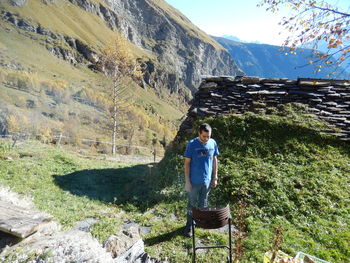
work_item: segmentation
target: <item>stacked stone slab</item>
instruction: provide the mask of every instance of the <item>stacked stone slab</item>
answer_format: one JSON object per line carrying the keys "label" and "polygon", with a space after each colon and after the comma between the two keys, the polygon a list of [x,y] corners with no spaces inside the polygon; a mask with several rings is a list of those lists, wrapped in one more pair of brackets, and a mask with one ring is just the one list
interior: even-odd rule
{"label": "stacked stone slab", "polygon": [[[204,79],[200,85],[198,90],[191,102],[191,106],[188,112],[187,117],[180,127],[178,135],[179,136],[192,130],[192,125],[195,120],[214,116],[232,114],[243,114],[249,111],[256,112],[265,111],[280,105],[291,103],[297,103],[307,105],[309,111],[315,114],[318,118],[326,121],[331,128],[338,127],[341,131],[334,134],[345,140],[350,140],[350,80],[309,79],[301,78],[297,80],[270,78],[246,77],[248,76],[228,77],[208,77]],[[335,133],[331,129],[325,132]]]}

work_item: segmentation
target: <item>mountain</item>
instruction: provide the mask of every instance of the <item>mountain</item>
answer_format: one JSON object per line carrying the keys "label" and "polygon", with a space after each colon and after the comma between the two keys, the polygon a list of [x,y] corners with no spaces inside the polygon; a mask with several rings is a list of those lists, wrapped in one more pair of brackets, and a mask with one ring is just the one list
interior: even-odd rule
{"label": "mountain", "polygon": [[248,43],[252,43],[261,44],[261,42],[257,41],[258,40],[250,42],[241,40],[241,39],[235,36],[231,35],[224,35],[220,37],[223,38],[239,42]]}
{"label": "mountain", "polygon": [[[287,50],[282,50],[281,47],[267,44],[245,43],[230,40],[225,38],[213,37],[220,44],[227,49],[237,64],[247,75],[268,78],[284,78],[297,79],[298,77],[311,78],[328,78],[328,74],[332,73],[334,69],[328,68],[324,68],[319,72],[315,72],[315,64],[311,65],[309,62],[313,56],[311,49],[297,49],[293,55]],[[350,76],[345,73],[336,73],[331,76],[337,78],[347,78]]]}
{"label": "mountain", "polygon": [[119,33],[124,36],[133,55],[142,65],[144,76],[141,84],[133,83],[126,85],[129,101],[123,105],[127,110],[119,115],[120,131],[119,143],[124,143],[131,136],[130,130],[139,133],[139,138],[135,143],[145,145],[149,144],[153,137],[170,139],[174,134],[176,123],[187,107],[187,102],[198,85],[201,75],[231,75],[242,74],[241,70],[236,66],[229,53],[220,45],[190,22],[185,16],[162,0],[35,0],[5,0],[0,2],[0,129],[2,134],[7,132],[54,133],[70,133],[72,137],[80,137],[108,139],[110,118],[108,111],[110,104],[109,82],[101,72],[97,71],[95,65],[98,61],[101,50]]}
{"label": "mountain", "polygon": [[243,41],[237,37],[232,35],[224,35],[220,37],[224,38],[234,41],[241,42],[245,42]]}

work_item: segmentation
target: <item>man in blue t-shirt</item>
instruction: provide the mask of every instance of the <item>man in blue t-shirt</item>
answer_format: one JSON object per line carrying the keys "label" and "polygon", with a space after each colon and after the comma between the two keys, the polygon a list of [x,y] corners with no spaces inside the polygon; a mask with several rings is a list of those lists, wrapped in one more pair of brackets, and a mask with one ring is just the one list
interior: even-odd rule
{"label": "man in blue t-shirt", "polygon": [[208,195],[211,187],[217,187],[217,156],[219,153],[217,145],[214,139],[210,138],[212,130],[209,124],[205,123],[200,125],[197,138],[192,139],[187,145],[184,156],[185,162],[184,161],[185,176],[185,190],[188,195],[187,222],[185,228],[184,235],[190,237],[192,234],[191,228],[192,214],[192,206],[202,208],[207,206],[208,200]]}

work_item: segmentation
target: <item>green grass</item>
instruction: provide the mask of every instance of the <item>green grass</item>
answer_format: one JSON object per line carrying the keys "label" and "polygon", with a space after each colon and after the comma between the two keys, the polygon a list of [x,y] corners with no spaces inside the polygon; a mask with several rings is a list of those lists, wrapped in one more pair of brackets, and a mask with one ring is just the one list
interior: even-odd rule
{"label": "green grass", "polygon": [[[205,120],[214,127],[213,136],[217,141],[220,148],[219,185],[212,195],[211,203],[229,203],[234,211],[239,200],[244,201],[247,205],[248,214],[246,218],[248,237],[245,242],[244,262],[261,262],[263,253],[272,247],[273,226],[280,225],[284,228],[284,239],[282,250],[294,256],[299,250],[333,262],[348,262],[350,255],[350,186],[349,182],[350,168],[350,152],[348,144],[333,137],[322,134],[318,131],[326,126],[314,120],[313,116],[304,113],[304,108],[288,106],[275,113],[278,115],[261,115],[249,114],[242,116],[234,115]],[[176,192],[181,191],[183,186],[182,157],[186,141],[196,135],[195,131],[191,136],[182,139],[182,143],[168,152],[160,164],[162,185],[169,188],[170,195],[176,196]]]}
{"label": "green grass", "polygon": [[[61,223],[64,229],[70,228],[77,222],[86,218],[95,218],[99,220],[93,227],[92,234],[102,242],[109,236],[122,229],[122,223],[132,220],[145,227],[151,227],[151,232],[143,237],[148,252],[152,255],[164,260],[167,259],[171,262],[191,262],[191,258],[188,253],[191,247],[191,240],[181,236],[184,219],[185,203],[183,194],[177,194],[177,199],[169,192],[162,193],[158,185],[154,183],[156,176],[147,165],[123,165],[108,161],[80,158],[74,153],[61,148],[33,141],[19,142],[13,149],[10,142],[5,140],[0,142],[0,185],[8,187],[21,195],[32,197],[34,203],[39,210],[47,212],[53,215],[54,219]],[[222,235],[215,233],[206,233],[198,230],[198,236],[206,243],[216,242],[220,244],[227,242]],[[220,260],[225,252],[221,251],[217,254],[210,251],[213,259]],[[203,259],[205,255],[198,257]]]}
{"label": "green grass", "polygon": [[[243,200],[247,203],[246,229],[248,236],[244,243],[245,250],[243,262],[262,262],[263,254],[272,247],[273,227],[282,224],[284,240],[281,249],[291,255],[295,255],[299,250],[333,262],[347,263],[350,253],[350,234],[348,226],[350,222],[349,189],[350,160],[348,144],[330,136],[321,134],[318,130],[324,128],[324,124],[314,120],[313,116],[303,113],[304,108],[284,107],[273,115],[261,115],[249,114],[242,116],[233,115],[206,120],[214,127],[213,137],[217,140],[221,154],[219,158],[219,187],[212,192],[210,201],[213,205],[229,202],[235,219],[237,200]],[[182,237],[182,232],[185,221],[186,199],[183,189],[183,150],[188,139],[196,133],[182,139],[181,144],[169,150],[163,160],[152,170],[146,165],[119,165],[112,162],[79,158],[75,154],[55,147],[34,142],[30,142],[11,148],[10,143],[0,143],[0,184],[10,186],[12,190],[32,197],[38,208],[51,214],[66,228],[87,217],[98,218],[99,222],[93,226],[92,233],[102,242],[110,235],[121,229],[122,222],[131,220],[144,227],[150,227],[150,233],[142,235],[147,251],[152,257],[173,262],[191,262],[191,239]],[[203,245],[228,244],[227,234],[199,229],[196,237]],[[227,257],[227,250],[208,250],[199,255],[199,262],[221,262]]]}
{"label": "green grass", "polygon": [[[0,143],[0,184],[8,186],[14,191],[20,194],[32,197],[35,204],[41,210],[49,213],[66,228],[71,227],[75,222],[91,217],[100,220],[93,232],[100,240],[104,240],[108,236],[120,229],[120,224],[124,217],[120,214],[123,206],[132,201],[134,189],[130,189],[130,183],[142,179],[148,167],[144,165],[127,166],[106,161],[79,158],[74,154],[57,148],[34,141],[22,144],[13,148],[6,142]],[[8,160],[10,156],[13,160]]]}

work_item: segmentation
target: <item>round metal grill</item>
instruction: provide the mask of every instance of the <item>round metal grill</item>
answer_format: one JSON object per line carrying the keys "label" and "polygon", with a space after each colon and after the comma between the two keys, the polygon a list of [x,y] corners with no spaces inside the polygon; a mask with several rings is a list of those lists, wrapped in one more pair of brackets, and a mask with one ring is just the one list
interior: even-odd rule
{"label": "round metal grill", "polygon": [[229,220],[230,216],[231,218],[229,205],[227,205],[227,206],[223,208],[219,208],[209,207],[200,209],[198,208],[193,207],[192,210],[192,217],[196,224],[196,227],[199,227],[205,229],[216,229],[224,226],[228,224]]}

